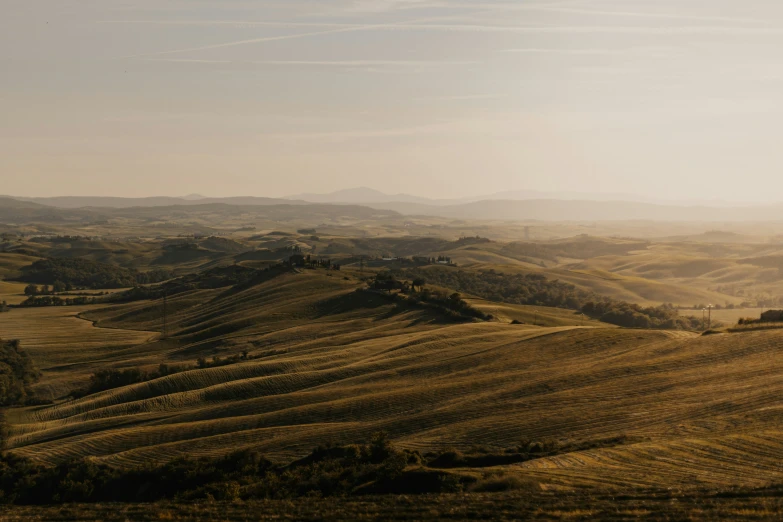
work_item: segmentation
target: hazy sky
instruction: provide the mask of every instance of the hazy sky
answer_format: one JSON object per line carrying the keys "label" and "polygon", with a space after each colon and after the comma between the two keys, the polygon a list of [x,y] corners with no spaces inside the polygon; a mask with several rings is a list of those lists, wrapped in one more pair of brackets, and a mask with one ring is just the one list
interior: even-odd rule
{"label": "hazy sky", "polygon": [[459,197],[514,189],[631,192],[657,197],[741,200],[783,200],[783,3],[779,0],[189,0],[0,0],[0,193],[20,195],[236,195],[281,196],[302,192],[324,192],[361,185],[434,197]]}

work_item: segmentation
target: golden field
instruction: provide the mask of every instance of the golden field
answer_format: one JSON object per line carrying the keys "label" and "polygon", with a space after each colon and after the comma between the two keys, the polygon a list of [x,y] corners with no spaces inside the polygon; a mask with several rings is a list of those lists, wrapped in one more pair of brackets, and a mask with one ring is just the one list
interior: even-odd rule
{"label": "golden field", "polygon": [[478,445],[501,449],[523,440],[588,442],[623,436],[622,444],[498,467],[497,471],[535,480],[543,491],[590,487],[601,489],[763,486],[783,479],[780,408],[783,336],[775,330],[703,336],[687,332],[634,330],[585,325],[542,327],[499,322],[452,324],[421,310],[398,309],[383,299],[356,294],[357,283],[320,272],[288,273],[241,292],[200,291],[173,301],[177,334],[162,345],[150,331],[160,325],[154,302],[80,311],[106,329],[74,317],[71,309],[14,310],[0,319],[3,336],[19,337],[45,373],[38,389],[61,392],[97,367],[143,366],[248,350],[255,359],[226,366],[189,371],[52,405],[10,411],[9,451],[43,462],[56,463],[72,457],[88,457],[119,466],[130,466],[187,455],[219,455],[231,449],[253,448],[279,461],[301,456],[322,442],[348,443],[367,438],[372,432],[385,429],[400,446],[423,451],[452,447],[465,450]]}

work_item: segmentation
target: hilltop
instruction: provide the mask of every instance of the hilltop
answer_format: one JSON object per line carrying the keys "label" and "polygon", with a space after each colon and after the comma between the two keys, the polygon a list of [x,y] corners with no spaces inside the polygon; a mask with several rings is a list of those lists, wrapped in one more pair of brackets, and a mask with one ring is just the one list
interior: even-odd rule
{"label": "hilltop", "polygon": [[[763,484],[779,476],[771,460],[778,448],[774,435],[780,428],[776,417],[767,413],[778,393],[777,366],[770,357],[780,344],[779,332],[762,331],[702,337],[691,333],[574,326],[545,327],[486,322],[455,323],[425,309],[401,308],[379,295],[356,293],[360,282],[319,271],[281,272],[235,287],[195,289],[169,299],[171,338],[114,351],[96,347],[92,351],[49,353],[32,339],[26,344],[33,359],[40,358],[43,377],[36,389],[66,390],[84,381],[95,368],[157,368],[161,363],[194,365],[184,371],[44,407],[16,410],[10,415],[9,448],[12,453],[50,464],[85,455],[118,467],[186,455],[217,456],[231,449],[252,448],[275,460],[298,458],[322,442],[349,443],[369,437],[375,430],[386,430],[399,446],[423,452],[451,447],[465,451],[479,444],[498,449],[512,447],[522,439],[584,445],[622,435],[622,443],[504,467],[502,471],[559,487],[650,487],[661,485],[730,487],[739,484]],[[83,311],[86,317],[112,332],[159,329],[161,301],[136,302]],[[753,464],[755,477],[750,483],[742,471]],[[238,355],[231,363],[210,364],[215,356],[225,359]],[[12,333],[26,336],[24,324]],[[193,364],[199,358],[207,361],[201,369]],[[707,471],[723,464],[722,472]]]}
{"label": "hilltop", "polygon": [[[2,337],[19,340],[40,377],[26,383],[24,404],[5,411],[7,462],[43,477],[57,469],[97,470],[120,481],[136,476],[140,466],[153,461],[163,466],[147,472],[166,477],[171,469],[206,469],[252,455],[280,477],[301,473],[284,491],[344,492],[393,491],[413,478],[424,481],[423,490],[445,494],[454,487],[477,499],[487,487],[531,492],[527,500],[556,491],[602,498],[612,495],[658,495],[674,486],[691,500],[710,491],[728,494],[748,487],[772,492],[781,478],[776,462],[781,450],[774,398],[781,392],[775,355],[781,346],[780,328],[729,328],[701,336],[700,303],[722,304],[712,317],[730,323],[759,313],[754,307],[779,302],[781,243],[728,232],[644,238],[579,235],[549,240],[505,240],[475,234],[419,233],[427,228],[396,215],[387,235],[372,227],[376,209],[333,205],[253,207],[266,217],[324,213],[325,223],[271,221],[264,227],[242,225],[232,206],[207,204],[203,206],[150,208],[96,210],[126,224],[116,236],[83,234],[113,224],[78,226],[82,234],[62,234],[63,227],[3,234],[0,248],[0,299],[12,305],[0,315]],[[363,454],[380,431],[407,461],[393,465],[403,479],[377,479],[393,463],[344,460],[321,482],[305,476],[336,464],[329,455]],[[257,498],[278,490],[267,475],[234,470],[227,474],[240,485],[231,498]],[[60,287],[59,295],[24,296],[27,283]],[[143,219],[162,219],[154,234],[132,235]],[[351,474],[357,481],[329,482],[358,466],[381,466]],[[111,499],[108,483],[95,479],[102,499]],[[202,499],[206,490],[187,490]]]}

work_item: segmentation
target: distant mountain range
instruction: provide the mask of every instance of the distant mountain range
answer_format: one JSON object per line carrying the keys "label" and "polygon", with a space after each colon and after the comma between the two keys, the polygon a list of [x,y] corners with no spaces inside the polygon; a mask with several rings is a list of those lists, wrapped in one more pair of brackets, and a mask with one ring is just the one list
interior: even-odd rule
{"label": "distant mountain range", "polygon": [[0,196],[6,198],[10,198],[20,201],[34,203],[46,206],[67,209],[94,208],[121,208],[144,207],[158,207],[188,205],[199,205],[219,203],[242,206],[271,205],[305,205],[309,202],[303,201],[258,197],[243,197],[211,198],[195,195],[190,195],[183,197],[156,197],[134,198],[79,196],[68,196],[44,198],[30,198],[6,196]]}
{"label": "distant mountain range", "polygon": [[458,202],[458,200],[437,200],[405,194],[398,194],[392,195],[386,194],[377,190],[365,187],[358,187],[325,194],[309,193],[305,193],[287,197],[284,199],[305,201],[316,203],[345,203],[364,204],[397,202],[410,203],[435,204],[440,201],[446,201],[449,203]]}
{"label": "distant mountain range", "polygon": [[390,195],[377,190],[366,187],[358,187],[324,194],[316,193],[303,193],[286,197],[285,199],[296,200],[318,203],[337,203],[368,204],[391,203],[413,203],[437,206],[446,206],[485,201],[497,201],[501,200],[518,201],[542,200],[591,201],[617,201],[645,203],[669,206],[695,206],[718,207],[757,206],[760,203],[734,203],[718,200],[668,200],[652,198],[642,195],[627,193],[590,193],[570,191],[559,191],[551,192],[531,190],[521,190],[505,191],[463,198],[440,199],[421,197],[403,193]]}
{"label": "distant mountain range", "polygon": [[85,209],[123,209],[221,204],[246,207],[259,206],[355,205],[389,211],[405,215],[436,216],[455,219],[525,221],[603,221],[626,220],[719,222],[724,221],[783,221],[783,204],[732,205],[724,202],[669,202],[643,201],[643,197],[626,194],[584,194],[573,192],[545,193],[533,191],[521,191],[505,192],[465,199],[431,199],[405,194],[390,195],[370,188],[362,187],[325,194],[300,194],[284,198],[246,197],[212,198],[194,194],[182,197],[123,198],[119,197],[80,197],[76,196],[43,198],[0,197],[0,207],[26,209],[37,206],[43,208],[68,210]]}

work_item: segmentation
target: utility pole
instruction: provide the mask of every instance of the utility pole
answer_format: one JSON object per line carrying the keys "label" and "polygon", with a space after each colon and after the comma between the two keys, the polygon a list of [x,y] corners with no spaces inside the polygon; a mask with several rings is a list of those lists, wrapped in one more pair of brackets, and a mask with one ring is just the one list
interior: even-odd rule
{"label": "utility pole", "polygon": [[706,310],[704,307],[702,310],[702,330],[705,330],[705,314]]}
{"label": "utility pole", "polygon": [[708,307],[708,325],[707,329],[709,329],[711,326],[711,309],[713,305],[709,304]]}
{"label": "utility pole", "polygon": [[163,310],[163,327],[162,338],[165,339],[168,337],[168,325],[167,296],[167,292],[164,287]]}

